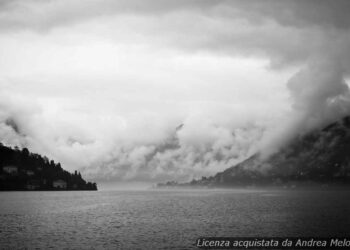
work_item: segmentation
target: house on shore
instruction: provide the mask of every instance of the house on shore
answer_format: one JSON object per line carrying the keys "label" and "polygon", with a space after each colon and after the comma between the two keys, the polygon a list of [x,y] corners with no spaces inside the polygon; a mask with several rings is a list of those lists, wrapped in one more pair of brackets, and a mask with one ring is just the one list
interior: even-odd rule
{"label": "house on shore", "polygon": [[27,170],[26,173],[27,176],[34,176],[35,173],[31,170]]}
{"label": "house on shore", "polygon": [[3,166],[3,172],[7,173],[8,174],[17,175],[18,173],[18,168],[17,166],[9,165],[7,166]]}
{"label": "house on shore", "polygon": [[60,179],[58,180],[53,181],[53,188],[62,189],[66,189],[67,187],[67,182],[63,180]]}
{"label": "house on shore", "polygon": [[40,188],[40,181],[38,180],[31,180],[27,182],[26,187],[27,190],[36,190]]}

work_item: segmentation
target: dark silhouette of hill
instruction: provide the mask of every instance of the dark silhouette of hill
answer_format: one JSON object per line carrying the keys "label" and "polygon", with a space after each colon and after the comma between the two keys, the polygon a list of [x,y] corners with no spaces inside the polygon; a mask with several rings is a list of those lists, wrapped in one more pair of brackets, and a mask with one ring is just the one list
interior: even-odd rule
{"label": "dark silhouette of hill", "polygon": [[16,147],[14,148],[7,147],[0,143],[0,190],[4,191],[5,190],[97,190],[97,186],[96,183],[87,182],[84,180],[79,172],[70,173],[62,168],[60,164],[48,159],[47,157],[32,153],[26,148],[20,149]]}
{"label": "dark silhouette of hill", "polygon": [[339,185],[341,186],[350,184],[350,115],[320,130],[310,132],[304,135],[295,138],[277,152],[267,157],[262,157],[260,153],[255,154],[246,160],[219,173],[214,176],[206,177],[186,183],[179,184],[173,181],[157,185],[158,187],[179,186],[210,186],[215,187],[238,186],[280,186],[293,187],[303,185]]}

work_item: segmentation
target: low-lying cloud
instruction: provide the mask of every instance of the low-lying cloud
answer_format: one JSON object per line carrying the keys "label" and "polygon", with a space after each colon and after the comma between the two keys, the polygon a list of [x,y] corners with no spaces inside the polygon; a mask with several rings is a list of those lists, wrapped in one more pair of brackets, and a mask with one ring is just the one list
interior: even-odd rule
{"label": "low-lying cloud", "polygon": [[90,178],[101,180],[163,181],[167,179],[188,180],[194,177],[213,174],[235,164],[258,151],[273,152],[296,134],[319,127],[350,113],[348,79],[350,69],[350,22],[348,1],[192,1],[169,2],[156,0],[138,1],[17,1],[0,2],[0,88],[0,139],[5,144],[26,147],[60,161],[70,170],[79,169]]}

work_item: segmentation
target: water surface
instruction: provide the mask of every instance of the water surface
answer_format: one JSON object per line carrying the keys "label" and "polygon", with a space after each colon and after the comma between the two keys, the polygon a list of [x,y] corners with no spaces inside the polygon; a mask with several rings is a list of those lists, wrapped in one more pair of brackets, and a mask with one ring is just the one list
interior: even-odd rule
{"label": "water surface", "polygon": [[101,249],[193,249],[197,238],[203,236],[220,236],[224,237],[245,236],[272,236],[276,237],[293,236],[347,236],[350,226],[350,191],[307,191],[297,190],[289,191],[217,190],[149,190],[147,191],[113,191],[39,192],[0,192],[0,248],[9,249],[18,248]]}

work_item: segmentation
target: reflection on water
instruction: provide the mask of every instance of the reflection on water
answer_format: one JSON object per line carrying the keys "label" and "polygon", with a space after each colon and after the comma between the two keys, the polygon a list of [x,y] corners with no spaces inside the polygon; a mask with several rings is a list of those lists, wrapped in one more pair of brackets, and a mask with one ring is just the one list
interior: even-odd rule
{"label": "reflection on water", "polygon": [[171,190],[163,191],[148,191],[106,191],[90,192],[86,191],[68,192],[0,192],[0,248],[54,248],[89,249],[93,248],[122,249],[193,249],[196,238],[202,236],[225,236],[229,237],[240,236],[346,236],[350,227],[350,191],[272,191],[212,190]]}

